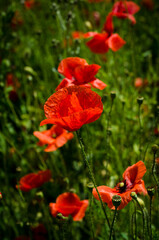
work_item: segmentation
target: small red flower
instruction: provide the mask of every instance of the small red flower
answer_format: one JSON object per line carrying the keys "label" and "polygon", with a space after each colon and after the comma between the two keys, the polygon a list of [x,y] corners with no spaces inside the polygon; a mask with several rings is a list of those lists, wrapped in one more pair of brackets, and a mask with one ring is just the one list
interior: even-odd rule
{"label": "small red flower", "polygon": [[148,81],[145,79],[143,80],[142,78],[138,77],[137,79],[136,77],[134,84],[136,88],[139,88],[144,87],[148,85]]}
{"label": "small red flower", "polygon": [[37,188],[41,186],[46,182],[48,182],[51,178],[51,172],[50,170],[46,170],[44,171],[40,171],[37,173],[31,173],[26,175],[20,179],[19,185],[15,186],[18,188],[21,188],[19,189],[26,192],[29,191],[34,188]]}
{"label": "small red flower", "polygon": [[9,93],[9,97],[12,102],[13,100],[13,102],[18,100],[18,97],[17,90],[20,86],[20,83],[19,83],[17,78],[11,73],[8,73],[6,77],[6,85],[7,87],[11,86],[12,88],[12,89]]}
{"label": "small red flower", "polygon": [[128,18],[134,25],[136,22],[136,21],[133,15],[139,11],[140,9],[140,7],[135,3],[131,1],[119,1],[115,3],[112,10],[113,15],[119,18],[124,18],[122,19]]}
{"label": "small red flower", "polygon": [[47,236],[47,231],[44,225],[42,224],[38,224],[37,226],[33,227],[32,226],[33,240],[44,240],[48,239]]}
{"label": "small red flower", "polygon": [[83,200],[81,201],[79,197],[74,193],[67,192],[58,196],[57,200],[56,198],[56,203],[49,203],[50,211],[53,217],[56,217],[58,213],[62,213],[63,216],[67,217],[70,215],[72,216],[74,221],[79,221],[85,216],[85,212],[88,206],[89,202],[88,200]]}
{"label": "small red flower", "polygon": [[54,125],[51,129],[40,132],[41,131],[34,131],[33,135],[39,139],[38,145],[40,146],[44,146],[42,145],[48,144],[44,151],[47,152],[55,151],[59,148],[66,144],[68,140],[70,140],[74,137],[72,133],[69,133],[64,129],[57,125]]}
{"label": "small red flower", "polygon": [[103,111],[103,105],[101,99],[101,97],[90,89],[85,87],[77,86],[71,86],[69,87],[60,89],[49,98],[46,102],[44,106],[45,115],[48,119],[43,120],[40,125],[49,124],[56,124],[69,131],[75,131],[82,127],[82,125],[90,123],[96,121],[100,116]]}
{"label": "small red flower", "polygon": [[76,57],[68,57],[70,58],[63,59],[60,63],[58,69],[59,73],[60,73],[66,77],[62,81],[58,86],[56,89],[56,91],[64,87],[67,87],[73,85],[81,85],[86,87],[90,87],[91,86],[87,83],[90,83],[92,87],[102,90],[106,87],[106,84],[99,80],[100,79],[95,78],[95,76],[100,68],[101,68],[99,65],[95,64],[88,65],[88,64],[85,59],[80,58]]}
{"label": "small red flower", "polygon": [[88,38],[92,37],[93,38],[86,43],[86,44],[90,49],[93,52],[99,54],[103,54],[107,52],[108,52],[109,48],[113,51],[117,51],[126,43],[117,33],[113,33],[114,29],[113,22],[112,23],[113,13],[109,13],[107,17],[103,28],[103,32],[102,33],[92,32],[83,33],[81,32],[77,32],[77,31],[72,33],[73,38]]}
{"label": "small red flower", "polygon": [[24,3],[25,8],[29,9],[33,8],[33,7],[35,3],[35,1],[33,0],[26,0]]}
{"label": "small red flower", "polygon": [[[132,199],[130,195],[132,191],[133,192],[147,194],[147,191],[145,187],[144,182],[142,179],[142,178],[146,172],[146,168],[143,162],[141,161],[140,161],[135,164],[127,168],[123,174],[123,178],[122,182],[118,183],[115,188],[112,189],[112,188],[105,186],[99,186],[98,188],[99,194],[100,194],[103,201],[107,203],[109,208],[111,209],[115,209],[114,208],[112,201],[112,197],[115,195],[120,195],[122,199],[120,206],[118,207],[118,211],[119,210],[125,207]],[[96,199],[99,200],[99,197],[94,187],[93,192],[93,194]]]}

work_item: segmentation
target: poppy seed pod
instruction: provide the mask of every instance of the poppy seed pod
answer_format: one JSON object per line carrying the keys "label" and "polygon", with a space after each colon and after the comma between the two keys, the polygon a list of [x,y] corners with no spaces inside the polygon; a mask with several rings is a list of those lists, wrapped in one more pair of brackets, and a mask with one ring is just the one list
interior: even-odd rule
{"label": "poppy seed pod", "polygon": [[140,107],[142,105],[144,98],[142,97],[138,97],[137,99],[137,103],[139,104]]}
{"label": "poppy seed pod", "polygon": [[112,198],[112,202],[116,209],[117,208],[120,206],[121,202],[122,199],[120,195],[114,195]]}
{"label": "poppy seed pod", "polygon": [[147,190],[148,194],[150,197],[151,198],[154,196],[155,192],[155,188],[153,187],[147,187]]}
{"label": "poppy seed pod", "polygon": [[152,146],[152,150],[154,153],[155,155],[157,153],[158,149],[159,148],[157,144],[155,144]]}

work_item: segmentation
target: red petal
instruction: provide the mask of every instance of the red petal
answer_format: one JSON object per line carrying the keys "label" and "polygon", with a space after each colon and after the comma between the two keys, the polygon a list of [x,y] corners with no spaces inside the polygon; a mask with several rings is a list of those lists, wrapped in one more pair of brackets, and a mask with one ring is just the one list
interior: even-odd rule
{"label": "red petal", "polygon": [[53,144],[49,144],[45,149],[44,151],[47,152],[52,152],[57,150],[58,148],[55,144],[54,142]]}
{"label": "red petal", "polygon": [[126,180],[127,183],[129,184],[129,183],[131,184],[138,183],[138,181],[140,181],[146,172],[146,168],[144,163],[141,161],[140,161],[135,164],[127,168],[123,174],[123,179]]}
{"label": "red petal", "polygon": [[109,48],[110,48],[114,51],[116,51],[120,49],[126,42],[117,34],[112,34],[107,41],[108,43]]}
{"label": "red petal", "polygon": [[135,3],[131,1],[127,1],[126,4],[127,9],[128,13],[133,15],[139,11],[140,9],[140,7]]}
{"label": "red petal", "polygon": [[[113,196],[118,194],[117,193],[114,189],[113,189],[109,187],[105,186],[101,186],[97,187],[98,190],[103,202],[107,203],[107,204],[109,208],[113,208],[112,199]],[[93,192],[93,196],[98,200],[99,200],[99,197],[97,192],[95,188],[94,187],[92,194]]]}
{"label": "red petal", "polygon": [[94,80],[95,78],[95,76],[100,68],[102,67],[96,64],[90,64],[92,65],[80,66],[75,69],[75,76],[74,74],[76,81],[79,83],[77,84],[82,84],[87,83]]}
{"label": "red petal", "polygon": [[48,144],[52,144],[54,141],[54,139],[41,132],[37,131],[34,131],[33,133],[35,137],[37,137],[40,141],[40,145],[43,144],[41,145]]}
{"label": "red petal", "polygon": [[96,80],[90,82],[91,85],[95,88],[102,90],[107,86],[105,83],[98,79],[94,79]]}
{"label": "red petal", "polygon": [[72,79],[64,78],[55,90],[56,91],[60,90],[59,89],[73,85],[74,85],[73,82],[73,80]]}
{"label": "red petal", "polygon": [[58,213],[58,209],[56,207],[56,203],[50,203],[49,206],[51,214],[52,214],[55,218]]}
{"label": "red petal", "polygon": [[68,57],[70,58],[63,59],[60,63],[58,69],[59,73],[60,73],[66,77],[67,78],[72,79],[72,76],[74,76],[74,70],[77,66],[82,65],[87,65],[87,64],[86,60],[81,58],[75,57]]}
{"label": "red petal", "polygon": [[114,30],[113,21],[113,14],[111,11],[106,18],[106,21],[103,28],[103,31],[105,31],[110,34],[112,34]]}
{"label": "red petal", "polygon": [[105,53],[109,50],[108,45],[106,41],[108,37],[108,34],[106,33],[99,33],[101,34],[97,34],[92,38],[94,39],[92,39],[85,44],[89,47],[92,52],[101,54]]}
{"label": "red petal", "polygon": [[89,204],[89,201],[88,200],[85,200],[81,201],[81,203],[82,204],[79,211],[78,212],[73,218],[74,221],[79,221],[85,216],[85,212]]}

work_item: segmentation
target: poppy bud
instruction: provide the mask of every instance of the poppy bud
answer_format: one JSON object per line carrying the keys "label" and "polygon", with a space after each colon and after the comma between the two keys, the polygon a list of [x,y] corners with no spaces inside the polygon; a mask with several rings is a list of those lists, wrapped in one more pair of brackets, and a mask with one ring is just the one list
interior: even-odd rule
{"label": "poppy bud", "polygon": [[143,200],[141,198],[137,198],[138,201],[140,205],[143,209],[145,208],[145,204]]}
{"label": "poppy bud", "polygon": [[69,217],[65,217],[61,214],[63,213],[58,213],[56,216],[57,219],[62,220],[67,220],[68,218]]}
{"label": "poppy bud", "polygon": [[122,201],[121,196],[117,195],[114,195],[112,198],[112,202],[116,209],[117,208],[118,208],[121,203],[121,199]]}
{"label": "poppy bud", "polygon": [[156,144],[155,143],[152,147],[152,152],[153,150],[154,154],[156,154],[158,150],[158,145]]}
{"label": "poppy bud", "polygon": [[138,97],[137,99],[137,103],[138,103],[140,107],[143,102],[144,98],[142,97]]}
{"label": "poppy bud", "polygon": [[92,25],[89,21],[85,21],[85,25],[88,29],[92,29]]}
{"label": "poppy bud", "polygon": [[137,194],[135,192],[131,192],[130,196],[135,200],[137,200]]}
{"label": "poppy bud", "polygon": [[76,193],[76,190],[73,188],[72,188],[68,191],[71,193]]}
{"label": "poppy bud", "polygon": [[36,196],[37,200],[41,200],[45,197],[44,196],[42,191],[40,191],[36,193]]}
{"label": "poppy bud", "polygon": [[147,191],[149,196],[152,198],[154,196],[155,192],[155,188],[153,187],[147,187]]}
{"label": "poppy bud", "polygon": [[111,92],[111,95],[110,93],[112,101],[115,99],[116,95],[116,93],[115,92]]}
{"label": "poppy bud", "polygon": [[93,190],[94,186],[93,182],[89,182],[87,185],[88,188],[92,188]]}

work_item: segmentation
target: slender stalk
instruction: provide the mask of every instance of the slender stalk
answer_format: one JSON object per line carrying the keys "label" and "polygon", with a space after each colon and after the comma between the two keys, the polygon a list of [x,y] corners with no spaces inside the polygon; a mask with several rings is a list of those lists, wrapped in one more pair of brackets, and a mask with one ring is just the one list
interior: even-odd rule
{"label": "slender stalk", "polygon": [[152,211],[152,197],[150,197],[150,208],[149,215],[149,219],[150,223],[149,221],[150,226],[149,224],[150,234],[150,240],[154,239],[152,237],[152,213],[151,215]]}
{"label": "slender stalk", "polygon": [[79,131],[76,131],[77,137],[80,145],[83,158],[83,159],[85,163],[88,168],[89,173],[91,180],[93,183],[95,189],[96,189],[101,205],[103,211],[107,222],[110,229],[110,223],[106,212],[104,206],[102,199],[97,188],[97,186],[92,170],[88,161],[87,158],[84,148],[83,144],[81,143],[83,142],[81,137]]}
{"label": "slender stalk", "polygon": [[141,158],[142,151],[141,144],[142,130],[141,117],[141,105],[139,105],[139,111],[138,115],[139,119],[139,128],[140,126],[139,135],[139,146],[140,156],[140,160]]}
{"label": "slender stalk", "polygon": [[155,169],[155,164],[156,156],[156,152],[154,152],[153,162],[152,169],[152,174],[156,183],[157,187],[158,191],[159,189],[159,183],[155,173],[156,172]]}
{"label": "slender stalk", "polygon": [[115,207],[115,211],[112,223],[111,227],[110,232],[109,240],[111,240],[113,232],[114,223],[117,215],[117,207]]}
{"label": "slender stalk", "polygon": [[145,217],[143,209],[140,204],[137,198],[136,200],[137,204],[138,204],[140,209],[142,213],[143,223],[143,240],[145,240]]}

